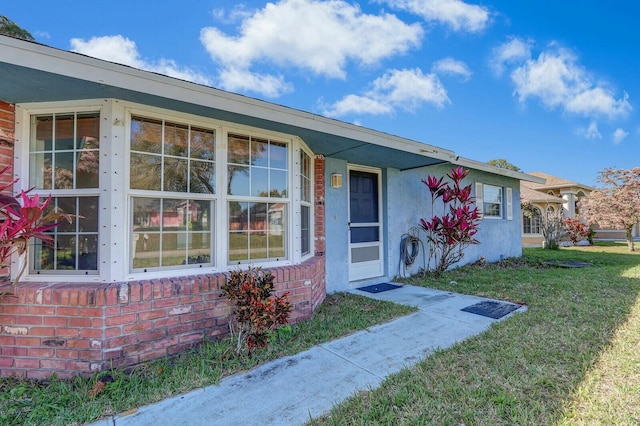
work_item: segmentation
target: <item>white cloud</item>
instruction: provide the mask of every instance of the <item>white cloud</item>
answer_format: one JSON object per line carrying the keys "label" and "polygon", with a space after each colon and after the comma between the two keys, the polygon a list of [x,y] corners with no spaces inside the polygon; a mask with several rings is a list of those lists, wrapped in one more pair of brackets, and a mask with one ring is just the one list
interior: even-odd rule
{"label": "white cloud", "polygon": [[472,73],[469,68],[464,62],[456,60],[450,57],[448,57],[434,63],[432,68],[432,72],[442,74],[456,75],[462,78],[463,81],[467,81],[471,77]]}
{"label": "white cloud", "polygon": [[587,129],[582,129],[582,133],[586,139],[600,139],[603,137],[602,136],[598,129],[598,126],[596,121],[591,121]]}
{"label": "white cloud", "polygon": [[628,132],[624,131],[622,128],[618,128],[613,132],[612,139],[614,143],[614,144],[618,144],[622,142],[628,135]]}
{"label": "white cloud", "polygon": [[625,116],[632,108],[625,93],[622,98],[616,99],[614,93],[603,84],[593,82],[592,78],[586,70],[576,62],[575,56],[567,50],[559,49],[555,51],[548,50],[540,54],[537,59],[529,59],[511,73],[511,77],[516,86],[515,92],[518,96],[520,102],[524,103],[530,98],[537,98],[547,107],[551,109],[560,108],[566,112],[593,118],[603,116],[611,118]]}
{"label": "white cloud", "polygon": [[293,87],[289,84],[285,82],[283,76],[275,76],[249,72],[245,70],[232,68],[225,68],[220,72],[219,79],[219,85],[229,91],[236,92],[252,92],[261,94],[268,97],[276,97],[292,91]]}
{"label": "white cloud", "polygon": [[493,57],[491,61],[491,66],[497,74],[503,74],[506,64],[510,64],[527,60],[531,58],[532,40],[524,40],[513,36],[510,40],[493,49]]}
{"label": "white cloud", "polygon": [[450,103],[446,90],[435,74],[425,74],[419,69],[404,69],[402,70],[390,70],[373,82],[370,89],[362,95],[349,95],[325,109],[324,114],[335,117],[350,114],[368,114],[375,115],[390,114],[399,109],[413,111],[424,104],[431,104],[439,108],[443,108],[445,104]]}
{"label": "white cloud", "polygon": [[307,0],[283,0],[277,3],[269,3],[262,9],[243,20],[239,35],[230,37],[214,27],[202,28],[200,39],[213,60],[219,63],[223,68],[249,71],[252,65],[259,63],[275,66],[291,66],[320,75],[332,78],[346,78],[346,65],[350,61],[369,66],[394,55],[402,54],[419,45],[424,31],[419,24],[407,24],[390,14],[374,15],[364,14],[356,5],[340,0],[329,1]]}
{"label": "white cloud", "polygon": [[211,80],[207,77],[197,72],[184,67],[180,67],[175,61],[168,59],[164,59],[154,62],[149,62],[142,59],[138,50],[135,42],[120,35],[110,36],[94,37],[87,41],[82,39],[76,38],[70,40],[72,51],[108,61],[130,66],[135,68],[153,72],[184,80],[206,85],[211,85]]}
{"label": "white cloud", "polygon": [[485,7],[469,4],[459,0],[382,0],[392,7],[408,11],[421,17],[427,21],[434,21],[441,22],[450,26],[453,30],[458,31],[478,32],[484,30],[488,24],[490,15],[489,12]]}

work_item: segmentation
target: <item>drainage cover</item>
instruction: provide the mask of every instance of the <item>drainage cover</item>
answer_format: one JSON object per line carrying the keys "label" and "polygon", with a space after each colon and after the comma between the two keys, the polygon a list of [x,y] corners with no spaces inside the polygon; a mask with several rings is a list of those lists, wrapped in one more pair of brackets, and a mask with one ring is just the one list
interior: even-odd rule
{"label": "drainage cover", "polygon": [[483,301],[467,307],[460,310],[495,319],[499,319],[515,310],[521,306],[515,304],[491,301]]}
{"label": "drainage cover", "polygon": [[395,289],[400,287],[402,286],[394,284],[386,283],[382,283],[380,284],[370,285],[368,286],[357,288],[359,290],[371,293],[378,293],[386,291]]}

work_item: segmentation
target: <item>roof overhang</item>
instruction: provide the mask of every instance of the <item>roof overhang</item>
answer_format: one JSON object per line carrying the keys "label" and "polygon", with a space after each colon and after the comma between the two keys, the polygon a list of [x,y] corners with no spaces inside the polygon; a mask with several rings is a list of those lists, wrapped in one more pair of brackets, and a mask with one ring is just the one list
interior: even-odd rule
{"label": "roof overhang", "polygon": [[410,169],[448,162],[510,177],[543,183],[536,178],[522,173],[513,172],[471,160],[461,159],[452,151],[299,110],[154,73],[31,42],[0,35],[0,99],[13,104],[91,99],[118,99],[289,134],[299,136],[314,153],[354,163],[384,168]]}

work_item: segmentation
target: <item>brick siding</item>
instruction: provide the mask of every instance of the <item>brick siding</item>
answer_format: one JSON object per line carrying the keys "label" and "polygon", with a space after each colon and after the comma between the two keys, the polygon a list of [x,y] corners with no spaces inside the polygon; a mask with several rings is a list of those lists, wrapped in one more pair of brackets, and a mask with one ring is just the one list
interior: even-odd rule
{"label": "brick siding", "polygon": [[[221,285],[226,281],[226,274],[214,274],[105,284],[85,283],[19,283],[12,295],[5,295],[0,302],[0,376],[14,375],[37,379],[49,378],[55,372],[62,378],[69,378],[79,374],[84,375],[110,367],[130,367],[145,361],[174,355],[197,344],[206,338],[214,339],[227,335],[231,309],[227,300],[221,296]],[[315,256],[298,265],[268,269],[274,274],[276,293],[288,292],[293,308],[290,320],[294,323],[310,318],[326,295],[325,270],[324,209],[324,157],[316,155],[314,188]],[[0,101],[0,167],[12,166],[15,112],[13,105]],[[1,293],[12,289],[9,285],[0,286]]]}

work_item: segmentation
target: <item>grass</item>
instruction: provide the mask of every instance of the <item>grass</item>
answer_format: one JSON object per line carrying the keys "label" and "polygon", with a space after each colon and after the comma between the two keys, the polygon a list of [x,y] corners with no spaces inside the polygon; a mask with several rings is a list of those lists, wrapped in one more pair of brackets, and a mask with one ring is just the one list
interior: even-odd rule
{"label": "grass", "polygon": [[[199,347],[176,358],[163,360],[142,365],[129,372],[118,370],[106,371],[88,378],[78,377],[71,381],[64,381],[53,378],[47,381],[37,381],[20,378],[0,378],[0,425],[69,425],[82,424],[96,420],[102,417],[119,413],[200,387],[218,383],[223,377],[247,370],[270,360],[300,352],[320,343],[331,340],[414,311],[413,308],[344,293],[328,295],[313,319],[284,329],[275,335],[268,347],[254,352],[251,357],[236,355],[233,349],[235,345],[229,339],[217,342],[205,342]],[[105,388],[95,396],[91,396],[92,392],[103,384]]]}
{"label": "grass", "polygon": [[[443,274],[438,278],[413,279],[412,284],[527,304],[528,311],[493,325],[487,332],[469,339],[451,348],[437,352],[414,367],[387,378],[378,389],[358,394],[337,406],[327,416],[309,421],[313,425],[532,425],[640,425],[640,257],[638,253],[629,253],[625,244],[608,243],[591,247],[562,249],[558,251],[525,248],[523,259],[508,259],[497,264],[461,267]],[[593,264],[585,268],[565,268],[550,266],[549,262],[569,260]]]}

